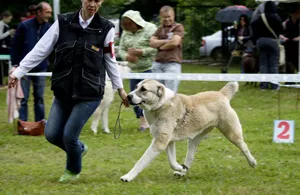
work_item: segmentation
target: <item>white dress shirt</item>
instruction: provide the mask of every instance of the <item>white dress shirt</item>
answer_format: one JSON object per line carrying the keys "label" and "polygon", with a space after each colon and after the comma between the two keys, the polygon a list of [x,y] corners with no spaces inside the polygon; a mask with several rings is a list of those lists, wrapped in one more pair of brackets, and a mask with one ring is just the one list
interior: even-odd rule
{"label": "white dress shirt", "polygon": [[[20,63],[18,67],[12,74],[19,79],[21,78],[33,68],[40,64],[52,51],[58,39],[59,35],[59,24],[57,19],[53,24],[38,42],[35,46],[24,58]],[[113,89],[118,89],[123,88],[122,80],[119,72],[117,68],[117,63],[116,59],[114,55],[113,56],[109,53],[104,53],[104,59],[107,73],[110,78],[112,82]],[[111,28],[106,37],[104,42],[104,46],[107,47],[109,46],[109,43],[114,43],[115,28]],[[79,13],[79,22],[82,28],[86,28],[92,20],[94,16],[93,16],[85,22]],[[111,46],[114,47],[114,45]]]}

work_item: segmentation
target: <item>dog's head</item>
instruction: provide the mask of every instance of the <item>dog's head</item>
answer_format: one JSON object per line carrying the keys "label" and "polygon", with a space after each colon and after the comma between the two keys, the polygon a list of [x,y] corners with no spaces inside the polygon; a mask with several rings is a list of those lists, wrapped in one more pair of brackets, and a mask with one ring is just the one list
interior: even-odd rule
{"label": "dog's head", "polygon": [[163,105],[165,101],[166,100],[170,97],[174,95],[174,94],[171,90],[167,88],[162,84],[157,81],[146,79],[148,80],[144,80],[139,83],[138,84],[135,90],[134,90],[128,94],[128,99],[131,105],[138,105],[144,109],[149,110],[153,110],[157,109]]}

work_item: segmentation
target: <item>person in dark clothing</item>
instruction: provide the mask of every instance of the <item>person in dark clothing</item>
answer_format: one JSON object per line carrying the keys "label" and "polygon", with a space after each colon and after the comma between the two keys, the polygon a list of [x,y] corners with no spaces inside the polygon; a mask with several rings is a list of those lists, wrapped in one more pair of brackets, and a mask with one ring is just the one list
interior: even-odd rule
{"label": "person in dark clothing", "polygon": [[[280,53],[278,44],[278,40],[274,36],[270,30],[268,29],[263,20],[262,17],[257,17],[251,24],[252,29],[253,33],[253,42],[256,46],[259,52],[259,67],[260,73],[266,74],[270,73],[271,74],[277,74],[279,66],[279,57]],[[273,1],[269,1],[264,4],[265,5],[264,10],[265,15],[270,26],[275,33],[277,37],[283,32],[282,21],[277,13],[276,6]],[[262,82],[261,81],[260,86],[260,90],[268,89],[271,83],[271,89],[275,90],[279,90],[279,85],[274,83]]]}
{"label": "person in dark clothing", "polygon": [[[248,43],[250,42],[250,33],[249,20],[247,16],[248,15],[241,15],[239,18],[239,22],[235,31],[235,49],[232,53],[232,55],[238,55],[243,57],[251,53],[252,53],[252,48],[250,48],[252,44]],[[244,73],[243,63],[243,59],[242,58],[241,65],[241,73]]]}
{"label": "person in dark clothing", "polygon": [[[51,17],[52,13],[52,9],[50,5],[45,2],[41,2],[37,7],[37,16],[33,18],[24,21],[19,24],[16,31],[13,41],[11,56],[11,62],[14,67],[18,67],[21,61],[34,47],[39,40],[51,26],[48,21]],[[31,82],[33,85],[34,109],[35,121],[40,121],[45,119],[44,101],[44,97],[45,77],[29,76],[24,76],[21,80],[21,84],[24,95],[24,97],[21,101],[19,112],[19,119],[24,121],[28,121],[28,101],[30,93],[30,88]],[[45,72],[48,66],[48,62],[45,58],[38,66],[34,68],[31,72]]]}
{"label": "person in dark clothing", "polygon": [[36,16],[37,12],[37,6],[33,4],[34,5],[30,5],[27,10],[27,19],[34,18]]}
{"label": "person in dark clothing", "polygon": [[247,16],[248,15],[241,15],[239,19],[239,21],[235,35],[235,41],[238,46],[237,45],[237,49],[244,51],[246,48],[247,50],[247,44],[250,38],[250,31],[249,24],[249,20]]}
{"label": "person in dark clothing", "polygon": [[35,67],[49,55],[54,49],[56,54],[51,80],[51,88],[55,97],[52,103],[45,131],[45,138],[52,144],[60,148],[66,152],[67,159],[64,174],[60,177],[59,182],[67,182],[78,178],[82,168],[82,157],[86,154],[88,149],[87,145],[80,141],[79,138],[82,128],[101,102],[104,93],[105,79],[106,72],[111,79],[113,88],[117,89],[124,105],[128,107],[127,94],[123,88],[122,80],[117,68],[117,62],[114,53],[114,38],[115,32],[114,25],[108,20],[97,14],[98,10],[103,2],[103,0],[82,0],[82,8],[75,12],[58,15],[58,19],[54,23],[29,54],[21,61],[20,66],[9,76],[9,88],[15,86],[18,79],[22,77],[31,69]]}
{"label": "person in dark clothing", "polygon": [[295,71],[298,71],[299,64],[299,43],[300,37],[299,33],[300,17],[300,7],[295,6],[291,11],[291,13],[288,19],[284,22],[283,23],[284,28],[284,32],[282,36],[280,37],[284,42],[285,49],[286,53],[286,63],[287,61],[286,73],[295,73]]}

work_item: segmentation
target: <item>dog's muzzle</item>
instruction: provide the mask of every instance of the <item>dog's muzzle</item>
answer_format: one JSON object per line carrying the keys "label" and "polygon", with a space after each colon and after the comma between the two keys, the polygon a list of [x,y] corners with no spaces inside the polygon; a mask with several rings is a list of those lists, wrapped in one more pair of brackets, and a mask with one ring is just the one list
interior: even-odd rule
{"label": "dog's muzzle", "polygon": [[131,106],[132,105],[139,105],[137,104],[132,101],[133,97],[134,96],[130,94],[126,96],[128,97],[127,98]]}

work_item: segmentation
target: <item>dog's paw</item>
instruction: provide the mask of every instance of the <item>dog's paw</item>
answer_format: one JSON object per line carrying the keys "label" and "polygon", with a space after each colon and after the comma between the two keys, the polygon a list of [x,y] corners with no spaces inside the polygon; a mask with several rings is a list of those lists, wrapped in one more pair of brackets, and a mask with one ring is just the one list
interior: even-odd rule
{"label": "dog's paw", "polygon": [[251,167],[254,168],[257,166],[257,162],[254,158],[249,161],[248,162]]}
{"label": "dog's paw", "polygon": [[186,172],[175,171],[173,174],[175,176],[177,176],[182,177],[186,175]]}
{"label": "dog's paw", "polygon": [[104,129],[104,131],[103,129],[104,133],[109,134],[111,133],[109,129]]}
{"label": "dog's paw", "polygon": [[175,171],[173,174],[174,176],[178,176],[182,177],[186,175],[188,171],[188,167],[183,164],[180,166],[182,167],[181,171]]}
{"label": "dog's paw", "polygon": [[121,181],[125,182],[129,182],[133,180],[133,178],[128,174],[125,175],[120,178],[121,180]]}
{"label": "dog's paw", "polygon": [[94,135],[97,135],[97,128],[93,127],[91,127],[92,132],[93,130]]}

